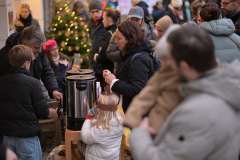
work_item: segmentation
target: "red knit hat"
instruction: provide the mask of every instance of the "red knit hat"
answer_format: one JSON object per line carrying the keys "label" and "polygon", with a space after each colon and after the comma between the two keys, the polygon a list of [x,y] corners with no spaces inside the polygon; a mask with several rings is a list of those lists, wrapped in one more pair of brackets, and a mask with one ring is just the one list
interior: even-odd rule
{"label": "red knit hat", "polygon": [[57,42],[54,40],[50,40],[46,42],[45,43],[43,46],[43,47],[46,52],[46,55],[53,47],[57,46]]}

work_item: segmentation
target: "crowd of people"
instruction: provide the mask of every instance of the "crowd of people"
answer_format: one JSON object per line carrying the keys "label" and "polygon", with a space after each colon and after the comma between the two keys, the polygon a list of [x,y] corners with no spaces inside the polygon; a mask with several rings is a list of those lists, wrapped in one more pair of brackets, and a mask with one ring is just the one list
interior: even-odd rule
{"label": "crowd of people", "polygon": [[[148,11],[148,4],[141,0],[131,0],[132,6],[127,15],[127,19],[121,22],[121,12],[116,9],[119,4],[118,0],[108,0],[104,6],[100,0],[90,0],[88,4],[88,12],[80,1],[74,2],[73,11],[88,25],[91,42],[91,47],[88,57],[96,78],[100,83],[104,94],[99,97],[97,105],[89,111],[82,128],[81,135],[83,142],[87,145],[83,152],[86,160],[99,159],[115,160],[119,158],[122,135],[125,127],[129,127],[132,132],[129,139],[130,145],[130,154],[137,160],[163,160],[167,159],[176,160],[190,159],[203,160],[238,160],[240,153],[240,82],[240,39],[239,35],[240,21],[240,0],[221,0],[221,3],[194,0],[191,5],[192,20],[187,20],[185,5],[182,0],[173,0],[165,7],[162,0],[157,1],[151,16]],[[20,10],[20,18],[15,21],[16,32],[8,37],[5,45],[0,51],[0,135],[4,147],[0,144],[0,153],[5,153],[3,158],[10,157],[17,159],[16,154],[21,160],[42,159],[41,145],[38,137],[41,133],[37,118],[45,118],[58,119],[57,111],[48,107],[47,102],[42,91],[41,81],[44,85],[50,97],[62,102],[62,82],[66,71],[71,69],[71,63],[66,55],[60,52],[55,40],[46,40],[43,33],[32,18],[29,5],[23,4]],[[156,68],[154,55],[160,59],[160,68]],[[120,112],[122,106],[125,116]]]}

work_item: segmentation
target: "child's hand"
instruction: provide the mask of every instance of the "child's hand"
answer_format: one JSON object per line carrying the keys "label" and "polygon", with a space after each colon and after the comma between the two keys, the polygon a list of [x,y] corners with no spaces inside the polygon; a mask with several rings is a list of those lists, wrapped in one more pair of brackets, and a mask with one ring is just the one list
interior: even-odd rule
{"label": "child's hand", "polygon": [[145,117],[141,122],[139,125],[139,127],[144,129],[147,130],[150,135],[154,136],[158,133],[157,132],[154,128],[150,126],[149,122],[149,118]]}

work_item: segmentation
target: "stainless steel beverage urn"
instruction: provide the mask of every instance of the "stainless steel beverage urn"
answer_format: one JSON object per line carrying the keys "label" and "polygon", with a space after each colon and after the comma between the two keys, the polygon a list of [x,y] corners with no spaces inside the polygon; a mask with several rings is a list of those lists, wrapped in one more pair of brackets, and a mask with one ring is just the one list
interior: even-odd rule
{"label": "stainless steel beverage urn", "polygon": [[66,91],[65,92],[66,96],[67,118],[67,128],[71,130],[80,130],[88,112],[88,109],[92,108],[96,103],[97,98],[96,91],[96,78],[92,75],[72,75],[66,77],[66,88],[65,86]]}

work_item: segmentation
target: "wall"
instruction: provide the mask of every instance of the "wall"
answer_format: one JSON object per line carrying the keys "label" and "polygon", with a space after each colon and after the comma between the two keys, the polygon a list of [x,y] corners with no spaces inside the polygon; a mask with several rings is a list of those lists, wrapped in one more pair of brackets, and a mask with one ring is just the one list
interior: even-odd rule
{"label": "wall", "polygon": [[5,44],[5,42],[8,36],[12,34],[14,32],[13,15],[14,14],[12,6],[11,7],[12,0],[0,0],[0,17],[1,21],[0,26],[0,48],[2,48]]}

